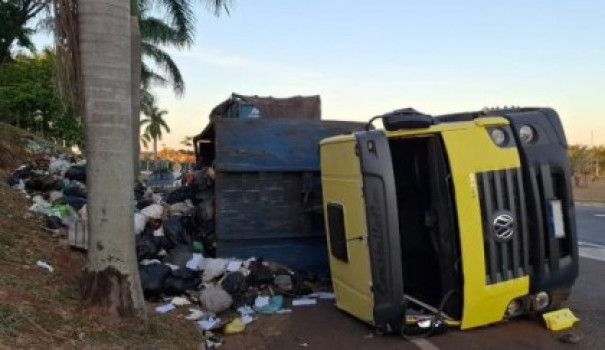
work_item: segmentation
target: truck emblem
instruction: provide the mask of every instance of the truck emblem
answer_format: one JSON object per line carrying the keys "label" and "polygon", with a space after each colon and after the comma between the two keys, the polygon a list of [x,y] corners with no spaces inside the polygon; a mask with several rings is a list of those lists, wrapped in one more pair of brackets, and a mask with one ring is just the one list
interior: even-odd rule
{"label": "truck emblem", "polygon": [[501,213],[496,215],[492,223],[493,232],[497,240],[504,242],[510,240],[514,233],[514,221],[513,217],[509,214],[505,213]]}

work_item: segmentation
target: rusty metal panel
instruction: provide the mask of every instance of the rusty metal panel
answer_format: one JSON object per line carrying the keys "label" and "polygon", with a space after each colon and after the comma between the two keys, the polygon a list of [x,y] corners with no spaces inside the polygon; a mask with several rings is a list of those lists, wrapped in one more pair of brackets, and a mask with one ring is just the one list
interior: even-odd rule
{"label": "rusty metal panel", "polygon": [[321,139],[340,134],[344,134],[363,129],[363,124],[352,122],[308,120],[256,118],[258,119],[218,119],[214,121],[213,136],[215,155],[215,170],[220,171],[235,171],[239,172],[256,171],[319,171],[319,143]]}
{"label": "rusty metal panel", "polygon": [[[218,172],[216,178],[215,187],[216,209],[216,232],[218,240],[245,240],[263,238],[285,238],[323,236],[323,220],[322,216],[310,211],[304,201],[303,194],[303,173],[267,172]],[[321,196],[321,191],[314,191],[312,196]],[[313,175],[319,178],[319,172]]]}

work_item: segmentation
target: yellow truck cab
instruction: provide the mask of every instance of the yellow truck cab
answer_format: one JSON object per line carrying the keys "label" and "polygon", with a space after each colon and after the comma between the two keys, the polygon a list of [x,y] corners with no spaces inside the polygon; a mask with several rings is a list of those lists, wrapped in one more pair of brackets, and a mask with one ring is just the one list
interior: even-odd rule
{"label": "yellow truck cab", "polygon": [[385,130],[368,130],[322,140],[320,146],[321,175],[330,267],[337,307],[383,331],[401,331],[412,321],[419,325],[428,310],[443,323],[466,329],[498,322],[504,318],[549,310],[565,301],[578,274],[578,251],[566,140],[558,114],[549,108],[520,108],[464,113],[431,117],[407,108],[381,116]]}

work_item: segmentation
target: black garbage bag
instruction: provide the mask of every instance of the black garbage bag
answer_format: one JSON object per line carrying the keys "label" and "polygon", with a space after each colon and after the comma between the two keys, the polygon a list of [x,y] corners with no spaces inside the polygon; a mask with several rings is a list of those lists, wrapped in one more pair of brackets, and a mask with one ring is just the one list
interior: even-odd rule
{"label": "black garbage bag", "polygon": [[192,218],[187,216],[174,216],[163,220],[164,233],[169,239],[176,244],[181,244],[190,245],[197,241],[202,241],[203,237],[200,229]]}
{"label": "black garbage bag", "polygon": [[194,205],[198,205],[200,203],[205,201],[209,201],[214,202],[214,188],[210,187],[202,190],[197,190],[195,191],[195,195],[192,201]]}
{"label": "black garbage bag", "polygon": [[13,175],[9,175],[7,179],[7,184],[11,187],[12,187],[19,184],[20,183],[20,179],[17,177]]}
{"label": "black garbage bag", "polygon": [[150,264],[148,265],[139,265],[139,271],[142,288],[146,299],[151,299],[158,298],[163,291],[166,278],[171,274],[171,268],[163,264]]}
{"label": "black garbage bag", "polygon": [[81,182],[86,183],[86,166],[71,166],[67,171],[64,177],[70,180],[76,180]]}
{"label": "black garbage bag", "polygon": [[83,198],[79,197],[71,196],[63,196],[57,200],[57,203],[69,205],[77,211],[81,209],[87,202],[87,200]]}
{"label": "black garbage bag", "polygon": [[149,237],[149,239],[153,240],[158,253],[163,249],[167,251],[174,248],[176,245],[170,238],[164,235],[162,236],[156,236],[153,232],[157,229],[154,227],[152,222],[148,222],[143,230],[140,234],[141,237]]}
{"label": "black garbage bag", "polygon": [[50,175],[34,175],[25,182],[25,186],[26,190],[32,191],[43,192],[48,192],[54,190],[62,190],[63,185],[61,180],[57,179]]}
{"label": "black garbage bag", "polygon": [[63,188],[63,194],[66,196],[76,197],[83,198],[87,198],[87,193],[80,186],[76,184],[70,183],[71,184],[66,184]]}
{"label": "black garbage bag", "polygon": [[222,288],[228,293],[230,294],[234,302],[234,307],[238,307],[246,304],[249,298],[247,298],[247,294],[249,287],[245,276],[241,272],[238,271],[227,274],[224,278],[221,283]]}
{"label": "black garbage bag", "polygon": [[137,200],[137,206],[136,204],[137,209],[141,210],[153,204],[155,204],[155,201],[152,199],[146,199],[142,198]]}
{"label": "black garbage bag", "polygon": [[186,264],[192,257],[192,252],[190,246],[179,244],[181,245],[176,245],[176,247],[170,250],[166,259],[166,261],[173,265],[179,266],[181,269],[185,269]]}
{"label": "black garbage bag", "polygon": [[159,249],[157,241],[151,232],[151,234],[143,232],[143,233],[136,236],[135,239],[137,256],[137,260],[140,261],[144,259],[159,259],[158,253]]}
{"label": "black garbage bag", "polygon": [[63,225],[61,218],[60,218],[56,216],[46,216],[45,219],[45,228],[49,229],[50,230],[56,230],[60,229]]}
{"label": "black garbage bag", "polygon": [[247,277],[247,281],[249,285],[256,286],[272,283],[274,278],[272,271],[268,267],[263,264],[262,258],[251,262],[249,267],[250,273]]}
{"label": "black garbage bag", "polygon": [[177,188],[169,193],[168,193],[165,201],[169,204],[173,204],[181,202],[183,202],[187,199],[193,199],[195,195],[195,193],[193,192],[191,187],[187,186],[184,186]]}
{"label": "black garbage bag", "polygon": [[14,171],[11,175],[19,179],[24,179],[28,178],[32,176],[32,170],[31,166],[26,166],[22,168]]}
{"label": "black garbage bag", "polygon": [[208,172],[209,168],[206,167],[199,171],[194,172],[193,176],[193,180],[192,184],[196,187],[198,191],[202,191],[212,187],[214,184],[214,180],[209,176]]}
{"label": "black garbage bag", "polygon": [[210,222],[214,221],[215,212],[214,199],[207,199],[197,204],[195,208],[194,215],[195,220],[196,224],[201,225]]}
{"label": "black garbage bag", "polygon": [[160,236],[154,237],[159,250],[163,249],[167,251],[173,249],[176,245],[170,238],[164,235],[165,236]]}
{"label": "black garbage bag", "polygon": [[187,236],[185,229],[182,224],[181,217],[175,216],[163,220],[163,224],[164,234],[173,242],[177,244],[190,244],[191,240]]}
{"label": "black garbage bag", "polygon": [[137,201],[143,197],[145,193],[146,188],[145,187],[141,182],[142,181],[136,181],[134,189],[134,192],[135,198]]}
{"label": "black garbage bag", "polygon": [[186,268],[182,268],[171,272],[173,273],[165,280],[164,287],[164,293],[169,296],[182,295],[185,291],[190,290],[197,290],[201,283],[201,279],[199,273],[195,271]]}

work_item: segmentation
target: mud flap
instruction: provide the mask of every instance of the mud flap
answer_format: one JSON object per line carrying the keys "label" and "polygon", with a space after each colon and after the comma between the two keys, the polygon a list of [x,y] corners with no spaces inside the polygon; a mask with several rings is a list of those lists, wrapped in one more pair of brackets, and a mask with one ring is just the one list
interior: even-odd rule
{"label": "mud flap", "polygon": [[397,202],[391,154],[387,138],[384,132],[380,130],[356,133],[357,146],[356,150],[360,158],[363,181],[363,192],[366,208],[367,232],[370,255],[374,304],[373,316],[375,325],[379,330],[399,332],[402,328],[405,318],[405,301],[403,287],[403,276]]}

